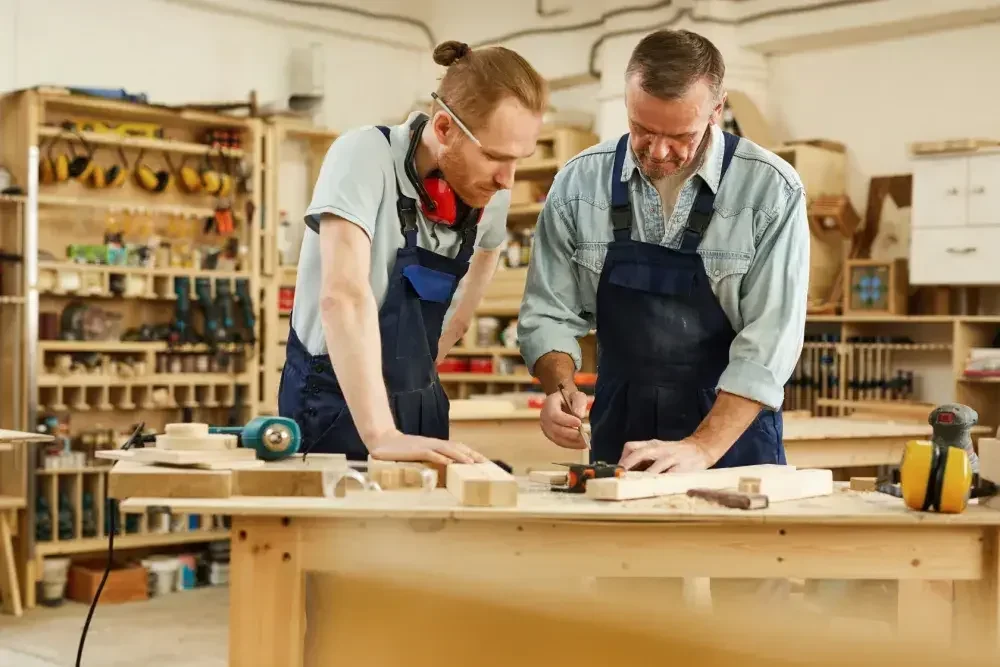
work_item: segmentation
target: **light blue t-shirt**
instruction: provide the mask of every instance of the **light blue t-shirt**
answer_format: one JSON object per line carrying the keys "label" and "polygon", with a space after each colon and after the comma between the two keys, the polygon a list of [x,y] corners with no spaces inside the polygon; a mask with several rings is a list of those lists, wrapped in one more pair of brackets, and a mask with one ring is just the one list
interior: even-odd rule
{"label": "light blue t-shirt", "polygon": [[[380,309],[387,293],[389,277],[395,262],[397,251],[405,245],[397,212],[397,183],[405,196],[418,200],[418,194],[404,172],[405,157],[409,143],[409,125],[419,112],[414,112],[404,124],[390,127],[391,146],[377,127],[369,126],[351,130],[340,136],[330,147],[325,157],[305,217],[318,222],[323,214],[332,214],[354,223],[366,231],[372,243],[369,282]],[[326,354],[327,347],[319,308],[321,273],[321,262],[318,230],[307,228],[303,236],[298,266],[292,327],[310,354]],[[476,248],[494,249],[500,246],[506,237],[506,219],[510,204],[510,190],[501,190],[491,198],[478,225]],[[460,248],[461,236],[443,226],[431,223],[418,214],[418,246],[454,258]],[[446,325],[463,289],[464,279],[446,317]]]}

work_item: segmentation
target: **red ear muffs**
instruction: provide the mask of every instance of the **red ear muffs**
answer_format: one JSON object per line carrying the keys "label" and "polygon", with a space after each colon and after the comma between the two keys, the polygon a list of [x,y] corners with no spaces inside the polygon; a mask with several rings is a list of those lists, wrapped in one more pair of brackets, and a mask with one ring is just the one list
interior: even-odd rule
{"label": "red ear muffs", "polygon": [[421,209],[426,218],[432,222],[450,227],[459,226],[463,228],[479,223],[482,213],[482,209],[473,209],[458,197],[451,187],[437,172],[423,180],[424,191],[427,196],[427,202],[421,197]]}
{"label": "red ear muffs", "polygon": [[421,211],[429,221],[462,231],[478,224],[482,216],[482,209],[473,209],[458,196],[444,178],[440,171],[434,171],[422,180],[416,173],[414,158],[422,131],[429,119],[426,115],[418,115],[410,126],[410,142],[404,163],[405,172],[419,195]]}

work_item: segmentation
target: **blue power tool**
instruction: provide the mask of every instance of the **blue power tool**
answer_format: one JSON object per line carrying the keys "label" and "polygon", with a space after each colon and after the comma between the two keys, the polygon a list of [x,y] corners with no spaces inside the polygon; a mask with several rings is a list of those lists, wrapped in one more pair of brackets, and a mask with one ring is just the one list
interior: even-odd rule
{"label": "blue power tool", "polygon": [[301,432],[297,423],[289,418],[274,416],[258,416],[242,427],[209,427],[209,433],[235,435],[239,438],[240,446],[255,449],[258,458],[268,461],[278,460],[292,456],[298,452],[301,441]]}

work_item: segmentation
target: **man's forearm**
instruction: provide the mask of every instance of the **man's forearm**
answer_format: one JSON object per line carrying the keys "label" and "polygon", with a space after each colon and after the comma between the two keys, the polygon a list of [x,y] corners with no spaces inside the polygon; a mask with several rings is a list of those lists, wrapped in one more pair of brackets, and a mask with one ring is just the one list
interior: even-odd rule
{"label": "man's forearm", "polygon": [[481,301],[487,286],[495,274],[499,255],[499,249],[486,250],[477,249],[470,262],[468,271],[463,281],[462,293],[460,294],[447,328],[443,331],[439,345],[439,357],[447,353],[458,341],[464,334],[466,329]]}
{"label": "man's forearm", "polygon": [[576,389],[574,378],[576,367],[571,356],[563,352],[553,351],[542,355],[537,361],[534,367],[534,376],[538,378],[545,394],[550,394],[557,391],[561,382],[568,392]]}
{"label": "man's forearm", "polygon": [[367,447],[381,435],[395,428],[382,373],[381,344],[377,306],[372,294],[342,293],[323,298],[322,317],[329,355],[356,427]]}
{"label": "man's forearm", "polygon": [[701,446],[716,462],[726,453],[756,418],[762,407],[760,403],[735,394],[720,391],[714,404],[709,413],[688,439]]}

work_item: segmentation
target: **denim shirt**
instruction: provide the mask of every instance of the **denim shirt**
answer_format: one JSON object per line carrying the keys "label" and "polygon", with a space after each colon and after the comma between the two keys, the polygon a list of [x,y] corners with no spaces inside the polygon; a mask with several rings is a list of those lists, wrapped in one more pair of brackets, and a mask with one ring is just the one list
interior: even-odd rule
{"label": "denim shirt", "polygon": [[[621,175],[629,184],[633,215],[632,239],[677,249],[698,188],[703,180],[716,194],[714,214],[698,248],[715,296],[737,334],[729,351],[729,362],[716,388],[754,400],[776,410],[783,403],[784,387],[793,371],[803,345],[809,275],[809,230],[803,184],[794,169],[778,156],[742,137],[720,187],[724,142],[722,132],[713,124],[711,142],[699,170],[683,185],[671,217],[665,221],[659,192],[638,167],[630,146]],[[610,183],[617,137],[588,148],[567,162],[554,179],[536,226],[526,284],[518,321],[518,338],[521,353],[530,370],[541,356],[553,350],[568,353],[581,368],[580,339],[596,324],[596,292],[608,244],[613,240]]]}

